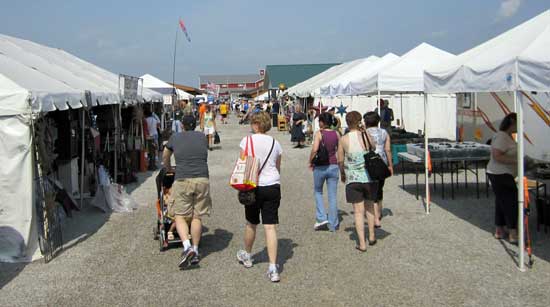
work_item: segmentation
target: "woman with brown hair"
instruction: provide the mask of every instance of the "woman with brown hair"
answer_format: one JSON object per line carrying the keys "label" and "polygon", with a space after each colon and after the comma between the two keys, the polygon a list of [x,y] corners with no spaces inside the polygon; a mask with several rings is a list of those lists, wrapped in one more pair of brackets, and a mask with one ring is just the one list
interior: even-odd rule
{"label": "woman with brown hair", "polygon": [[346,121],[350,132],[341,138],[338,150],[338,162],[340,170],[341,181],[346,184],[346,198],[347,202],[353,204],[355,224],[358,240],[359,241],[356,249],[362,252],[366,252],[366,244],[364,226],[364,222],[365,210],[367,215],[369,233],[368,244],[372,245],[376,244],[375,232],[374,202],[376,200],[377,182],[372,180],[365,168],[365,164],[364,155],[368,152],[369,141],[372,146],[376,146],[376,141],[369,135],[364,132],[361,124],[362,118],[360,113],[356,111],[352,111],[346,115]]}

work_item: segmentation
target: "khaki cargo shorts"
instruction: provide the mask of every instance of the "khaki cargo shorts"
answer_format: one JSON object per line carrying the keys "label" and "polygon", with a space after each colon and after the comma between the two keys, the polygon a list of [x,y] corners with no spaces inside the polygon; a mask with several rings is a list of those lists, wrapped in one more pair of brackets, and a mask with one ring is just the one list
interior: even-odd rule
{"label": "khaki cargo shorts", "polygon": [[212,204],[210,193],[209,178],[189,178],[187,179],[180,179],[175,181],[171,189],[171,195],[173,199],[168,205],[168,216],[182,216],[185,218],[208,216],[210,215]]}

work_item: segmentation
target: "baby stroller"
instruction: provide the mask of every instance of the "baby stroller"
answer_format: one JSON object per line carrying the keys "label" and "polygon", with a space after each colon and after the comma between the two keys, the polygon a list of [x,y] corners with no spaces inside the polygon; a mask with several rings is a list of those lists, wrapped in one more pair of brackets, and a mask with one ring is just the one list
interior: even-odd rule
{"label": "baby stroller", "polygon": [[240,119],[239,124],[242,125],[248,125],[250,122],[251,113],[249,112],[245,114],[244,114],[242,118]]}
{"label": "baby stroller", "polygon": [[177,231],[174,231],[174,238],[169,241],[168,235],[168,231],[173,223],[175,223],[174,220],[167,216],[168,208],[165,198],[169,193],[173,183],[175,174],[172,172],[168,172],[163,168],[156,177],[157,193],[157,200],[156,204],[157,216],[157,222],[153,229],[154,239],[159,241],[159,249],[161,252],[166,250],[171,243],[181,243],[182,242],[177,233]]}

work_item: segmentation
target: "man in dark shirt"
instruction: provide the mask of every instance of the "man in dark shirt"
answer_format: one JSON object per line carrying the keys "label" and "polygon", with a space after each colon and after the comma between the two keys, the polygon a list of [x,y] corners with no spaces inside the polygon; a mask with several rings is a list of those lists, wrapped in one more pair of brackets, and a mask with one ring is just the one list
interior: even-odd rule
{"label": "man in dark shirt", "polygon": [[274,127],[278,127],[278,116],[280,109],[280,105],[279,101],[276,100],[272,102],[272,104],[271,111],[273,123],[272,126]]}
{"label": "man in dark shirt", "polygon": [[[184,249],[179,264],[179,268],[184,268],[191,264],[196,264],[200,261],[198,249],[202,230],[202,217],[210,215],[212,203],[210,195],[209,174],[207,161],[208,157],[208,147],[207,140],[204,134],[194,130],[196,123],[194,116],[185,115],[181,120],[185,131],[171,136],[165,148],[163,155],[163,162],[168,171],[173,171],[170,160],[172,153],[175,157],[176,167],[175,180],[171,190],[174,200],[169,206],[168,210],[171,215],[175,216],[176,229],[182,241]],[[189,239],[189,227],[191,231],[192,245]]]}

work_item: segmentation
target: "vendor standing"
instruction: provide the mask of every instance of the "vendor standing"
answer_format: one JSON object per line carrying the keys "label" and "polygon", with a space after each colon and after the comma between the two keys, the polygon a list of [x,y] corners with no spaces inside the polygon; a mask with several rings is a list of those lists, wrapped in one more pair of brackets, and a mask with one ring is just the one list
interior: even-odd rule
{"label": "vendor standing", "polygon": [[292,117],[291,142],[296,143],[295,148],[304,148],[305,137],[304,128],[304,124],[307,123],[307,119],[306,115],[302,112],[302,108],[300,104],[296,104],[294,113]]}
{"label": "vendor standing", "polygon": [[517,117],[516,113],[509,113],[503,120],[500,125],[499,130],[493,138],[491,142],[491,155],[490,160],[487,166],[487,171],[495,196],[495,222],[496,228],[494,236],[497,239],[502,239],[508,234],[509,243],[517,244],[518,204],[518,191],[515,179],[517,176],[517,144],[512,135],[517,132]]}
{"label": "vendor standing", "polygon": [[144,112],[147,129],[147,135],[146,140],[147,138],[148,160],[148,169],[153,171],[157,169],[156,164],[157,152],[159,135],[158,134],[158,130],[160,126],[160,121],[152,114],[155,114],[148,109],[145,109]]}
{"label": "vendor standing", "polygon": [[272,101],[271,111],[272,121],[272,125],[273,127],[277,127],[278,125],[278,117],[280,110],[280,104],[278,100],[273,100],[275,101]]}

